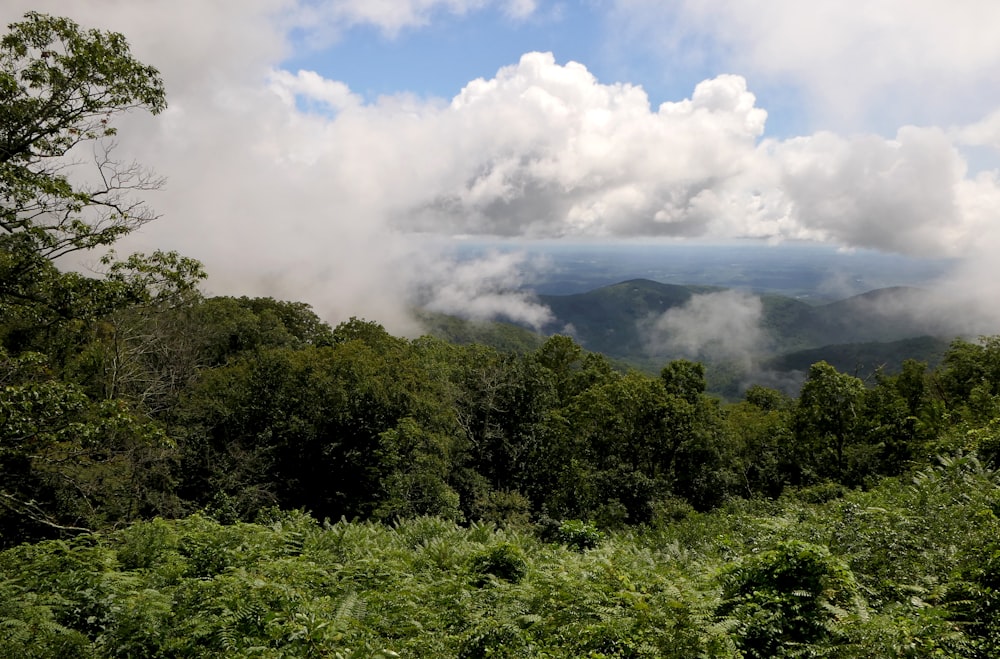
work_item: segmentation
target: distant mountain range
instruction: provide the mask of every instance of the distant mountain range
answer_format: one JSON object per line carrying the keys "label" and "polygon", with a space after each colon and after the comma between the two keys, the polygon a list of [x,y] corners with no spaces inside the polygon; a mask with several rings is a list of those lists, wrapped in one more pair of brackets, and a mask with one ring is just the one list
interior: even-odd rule
{"label": "distant mountain range", "polygon": [[[551,310],[555,319],[542,329],[542,335],[568,334],[587,349],[647,371],[656,371],[672,358],[697,358],[716,370],[715,390],[730,394],[749,378],[768,379],[769,374],[789,382],[788,376],[805,370],[813,363],[824,359],[842,371],[865,377],[880,368],[893,373],[908,357],[936,365],[956,333],[948,328],[948,320],[929,313],[931,297],[924,289],[902,287],[879,289],[831,303],[814,305],[795,298],[771,294],[754,295],[720,287],[667,284],[645,279],[634,279],[577,294],[537,296]],[[506,349],[530,349],[543,339],[536,333],[509,323],[474,323],[427,313],[423,318],[431,333],[458,342],[482,342]]]}

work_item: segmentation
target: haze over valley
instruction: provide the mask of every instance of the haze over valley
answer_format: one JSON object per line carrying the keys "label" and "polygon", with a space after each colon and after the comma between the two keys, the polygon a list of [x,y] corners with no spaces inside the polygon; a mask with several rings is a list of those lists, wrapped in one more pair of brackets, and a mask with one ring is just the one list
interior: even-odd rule
{"label": "haze over valley", "polygon": [[655,373],[670,359],[689,358],[707,363],[710,386],[716,392],[733,398],[753,383],[765,383],[795,395],[810,365],[824,359],[842,370],[865,378],[898,371],[904,359],[918,359],[936,365],[954,337],[993,333],[993,315],[973,307],[954,307],[939,295],[937,286],[950,275],[957,262],[949,259],[917,259],[865,251],[844,251],[818,244],[772,246],[747,242],[709,245],[637,243],[615,245],[550,243],[524,248],[497,243],[461,245],[456,251],[463,261],[517,256],[527,274],[521,288],[508,294],[519,301],[518,314],[500,318],[521,328],[520,332],[490,324],[467,308],[450,307],[439,300],[429,302],[424,309],[473,319],[467,326],[432,315],[423,316],[424,327],[431,333],[454,340],[487,342],[502,348],[525,349],[538,345],[543,335],[566,334],[589,350],[606,354],[626,365]]}

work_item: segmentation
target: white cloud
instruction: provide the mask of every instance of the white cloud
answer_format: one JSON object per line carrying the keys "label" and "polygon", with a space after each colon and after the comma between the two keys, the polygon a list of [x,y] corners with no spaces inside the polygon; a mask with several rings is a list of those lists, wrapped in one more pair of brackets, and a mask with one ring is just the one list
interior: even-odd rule
{"label": "white cloud", "polygon": [[477,260],[460,263],[442,260],[433,266],[435,271],[429,279],[429,284],[419,300],[427,309],[474,320],[484,320],[497,317],[530,325],[537,330],[554,319],[551,310],[537,302],[532,294],[522,290],[525,271],[539,266],[526,263],[524,254],[493,252]]}
{"label": "white cloud", "polygon": [[845,138],[827,132],[767,145],[769,156],[774,159],[780,178],[776,183],[801,227],[816,237],[849,246],[867,247],[910,254],[934,256],[955,256],[962,253],[977,233],[978,222],[959,208],[957,193],[966,171],[964,160],[941,130],[903,127],[892,141],[871,135]]}
{"label": "white cloud", "polygon": [[362,103],[362,99],[351,91],[347,85],[341,82],[327,79],[312,71],[301,70],[294,74],[284,70],[274,70],[270,76],[270,89],[280,97],[288,107],[294,107],[299,99],[322,104],[322,111],[336,111],[359,107]]}
{"label": "white cloud", "polygon": [[668,4],[651,0],[616,0],[616,14],[631,45],[649,43],[664,53],[664,66],[676,60],[689,62],[687,48],[709,57],[713,65],[743,73],[759,84],[794,85],[811,102],[814,115],[824,125],[861,127],[863,118],[884,117],[900,123],[921,122],[966,123],[1000,105],[996,73],[1000,68],[1000,39],[996,39],[996,27],[1000,22],[1000,5],[992,0],[879,0],[860,4],[833,0],[682,0]]}
{"label": "white cloud", "polygon": [[[995,171],[971,177],[953,139],[989,141],[982,131],[903,127],[892,139],[822,133],[786,140],[762,140],[767,116],[741,76],[724,74],[698,84],[689,98],[652,107],[641,86],[601,82],[581,63],[558,64],[551,54],[530,53],[491,77],[470,81],[450,102],[392,95],[367,105],[343,83],[306,71],[282,71],[289,30],[326,5],[279,0],[220,1],[150,0],[140,4],[100,0],[80,0],[70,5],[52,0],[10,0],[0,8],[0,21],[16,20],[27,9],[70,13],[82,23],[124,31],[138,57],[162,69],[171,107],[160,117],[130,116],[121,122],[121,151],[168,177],[168,187],[149,200],[164,216],[123,247],[177,249],[207,263],[213,293],[267,294],[310,302],[332,322],[356,315],[377,319],[397,332],[414,329],[405,309],[417,293],[436,306],[480,317],[496,311],[529,323],[544,322],[544,310],[516,292],[521,261],[505,257],[466,267],[451,263],[421,235],[495,235],[529,237],[734,236],[823,239],[845,245],[932,255],[972,254],[991,267],[995,259],[978,245],[997,245],[998,180]],[[435,11],[471,11],[482,3],[374,3],[368,11],[401,11],[400,25]],[[373,13],[364,20],[394,22]]]}
{"label": "white cloud", "polygon": [[765,337],[760,325],[763,309],[760,298],[744,291],[729,290],[718,292],[695,295],[683,306],[669,309],[660,316],[641,325],[652,354],[699,358],[710,354],[714,360],[733,360],[749,368],[762,349]]}
{"label": "white cloud", "polygon": [[534,0],[509,0],[503,3],[504,12],[509,16],[516,19],[523,19],[535,14],[538,8],[538,3]]}
{"label": "white cloud", "polygon": [[654,113],[642,88],[624,84],[600,84],[581,63],[556,64],[551,54],[529,53],[517,65],[503,68],[494,79],[472,81],[452,102],[446,121],[470,147],[455,162],[460,168],[436,198],[430,200],[419,220],[421,228],[505,235],[552,236],[695,235],[704,231],[710,219],[699,214],[691,202],[701,191],[720,185],[739,173],[753,153],[755,140],[762,132],[766,113],[754,105],[754,98],[739,76],[723,76],[700,84],[690,100],[664,104]]}
{"label": "white cloud", "polygon": [[973,146],[987,146],[1000,151],[1000,107],[982,119],[961,127],[953,129],[952,133],[958,143]]}

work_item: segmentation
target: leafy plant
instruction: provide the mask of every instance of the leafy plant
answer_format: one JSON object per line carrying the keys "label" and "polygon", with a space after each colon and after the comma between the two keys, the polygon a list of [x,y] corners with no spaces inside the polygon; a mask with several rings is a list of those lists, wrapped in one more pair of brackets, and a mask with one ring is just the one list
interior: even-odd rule
{"label": "leafy plant", "polygon": [[471,561],[471,569],[476,576],[475,583],[482,585],[488,581],[488,576],[514,583],[520,582],[528,572],[528,563],[523,551],[516,545],[509,542],[501,542],[473,555]]}
{"label": "leafy plant", "polygon": [[747,558],[724,570],[722,578],[722,600],[717,609],[718,616],[734,619],[737,643],[746,656],[764,658],[790,655],[803,645],[830,641],[837,632],[837,622],[846,618],[857,605],[857,587],[852,573],[842,562],[832,557],[827,548],[795,540],[780,542],[776,548]]}
{"label": "leafy plant", "polygon": [[567,520],[561,523],[556,534],[556,540],[572,548],[580,551],[596,548],[604,537],[594,524],[577,520]]}

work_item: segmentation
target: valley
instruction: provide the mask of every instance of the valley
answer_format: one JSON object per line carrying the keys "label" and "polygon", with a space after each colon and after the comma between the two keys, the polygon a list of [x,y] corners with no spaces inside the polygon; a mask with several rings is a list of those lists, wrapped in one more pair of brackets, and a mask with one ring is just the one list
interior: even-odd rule
{"label": "valley", "polygon": [[738,397],[749,384],[760,383],[776,386],[794,396],[809,365],[823,359],[843,371],[868,379],[878,370],[895,374],[906,358],[937,365],[952,339],[962,333],[934,310],[934,295],[926,289],[900,286],[879,289],[819,304],[776,293],[753,294],[736,289],[697,284],[671,284],[645,279],[632,279],[579,293],[538,295],[538,301],[550,309],[554,318],[537,331],[505,322],[477,323],[427,313],[420,317],[433,335],[462,343],[482,342],[501,349],[529,350],[541,343],[543,335],[568,334],[586,350],[604,354],[623,366],[655,374],[670,359],[691,358],[706,364],[710,389],[723,396]]}

